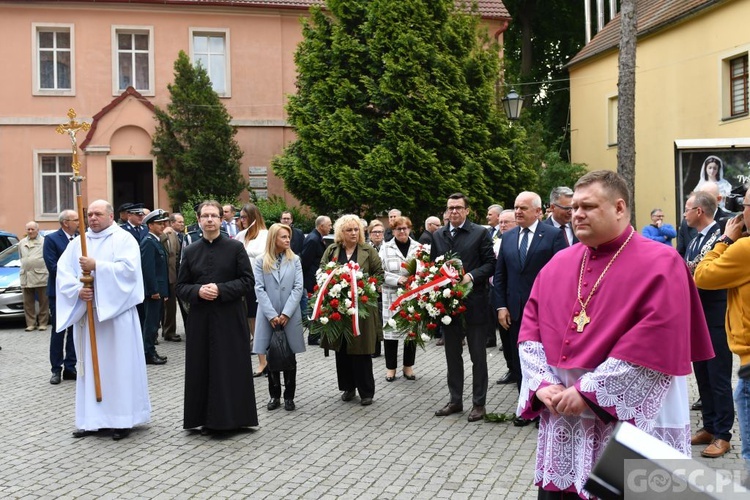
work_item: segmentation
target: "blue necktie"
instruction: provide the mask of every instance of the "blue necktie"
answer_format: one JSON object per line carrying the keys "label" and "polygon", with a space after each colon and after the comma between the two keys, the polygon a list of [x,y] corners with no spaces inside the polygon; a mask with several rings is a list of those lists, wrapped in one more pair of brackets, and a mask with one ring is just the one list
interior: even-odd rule
{"label": "blue necktie", "polygon": [[701,246],[701,242],[703,238],[703,233],[698,233],[691,243],[689,252],[688,253],[688,260],[690,261],[696,258],[700,252]]}
{"label": "blue necktie", "polygon": [[525,227],[522,231],[523,235],[522,236],[520,245],[519,250],[521,267],[523,267],[525,263],[526,258],[528,249],[528,239],[529,229]]}

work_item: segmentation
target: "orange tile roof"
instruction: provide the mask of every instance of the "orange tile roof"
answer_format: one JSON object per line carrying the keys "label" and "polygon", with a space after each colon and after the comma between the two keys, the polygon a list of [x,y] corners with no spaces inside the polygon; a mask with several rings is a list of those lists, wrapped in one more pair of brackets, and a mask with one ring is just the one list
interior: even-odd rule
{"label": "orange tile roof", "polygon": [[[636,0],[637,33],[638,37],[664,29],[682,20],[701,13],[706,9],[734,0]],[[594,56],[618,48],[620,38],[620,15],[618,14],[598,33],[593,37],[591,41],[568,62],[567,66],[569,67]]]}
{"label": "orange tile roof", "polygon": [[[323,5],[325,0],[52,0],[58,2],[95,3],[118,3],[141,4],[170,5],[192,5],[215,6],[283,8],[298,9],[307,9],[313,5]],[[510,15],[501,0],[477,0],[478,10],[483,19],[510,19]],[[470,4],[470,0],[456,0],[456,4]]]}

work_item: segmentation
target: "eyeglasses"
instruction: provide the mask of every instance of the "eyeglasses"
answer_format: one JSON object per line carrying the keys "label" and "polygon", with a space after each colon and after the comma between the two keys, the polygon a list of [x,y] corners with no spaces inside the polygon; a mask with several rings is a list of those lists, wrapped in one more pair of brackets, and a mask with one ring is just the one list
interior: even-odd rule
{"label": "eyeglasses", "polygon": [[385,232],[382,230],[374,230],[370,231],[370,234],[382,234]]}
{"label": "eyeglasses", "polygon": [[400,228],[395,228],[395,231],[404,232],[409,231],[409,228],[407,227],[398,227]]}
{"label": "eyeglasses", "polygon": [[220,219],[221,217],[221,215],[215,214],[201,214],[200,217],[202,219]]}
{"label": "eyeglasses", "polygon": [[247,220],[248,218],[249,217],[245,215],[241,215],[239,218],[242,220]]}
{"label": "eyeglasses", "polygon": [[553,203],[551,204],[559,209],[569,212],[573,210],[573,207],[571,206],[566,206],[555,203]]}
{"label": "eyeglasses", "polygon": [[742,203],[743,207],[750,207],[750,204],[744,203],[743,204]]}
{"label": "eyeglasses", "polygon": [[465,207],[463,206],[449,206],[448,208],[447,206],[447,211],[451,212],[456,211],[460,211],[465,209]]}
{"label": "eyeglasses", "polygon": [[[700,208],[701,207],[698,206],[694,207],[688,208],[684,210],[683,214],[686,214],[693,210]],[[657,216],[657,218],[663,218],[663,216]]]}
{"label": "eyeglasses", "polygon": [[63,221],[73,221],[78,222],[79,220],[79,218],[74,218],[76,219],[63,219]]}

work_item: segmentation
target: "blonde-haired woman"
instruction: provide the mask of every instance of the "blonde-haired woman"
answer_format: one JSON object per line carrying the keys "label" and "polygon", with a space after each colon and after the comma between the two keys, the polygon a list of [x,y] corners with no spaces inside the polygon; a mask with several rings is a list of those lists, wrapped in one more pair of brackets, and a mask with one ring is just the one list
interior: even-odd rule
{"label": "blonde-haired woman", "polygon": [[[336,350],[336,368],[339,388],[342,392],[341,399],[349,402],[355,397],[355,388],[359,393],[363,407],[372,404],[375,388],[371,356],[375,350],[375,344],[377,340],[377,312],[373,310],[369,317],[359,322],[360,335],[349,341],[342,337],[333,343],[324,338],[320,347]],[[334,225],[334,243],[327,248],[321,260],[321,265],[325,266],[328,262],[333,261],[343,265],[350,261],[358,263],[362,272],[382,280],[383,270],[377,251],[365,241],[360,219],[355,215],[347,214],[339,218]]]}
{"label": "blonde-haired woman", "polygon": [[[283,328],[287,341],[292,352],[296,354],[305,351],[300,306],[300,301],[303,291],[303,277],[300,259],[290,248],[292,230],[290,226],[277,223],[270,227],[264,254],[254,262],[255,292],[257,299],[259,316],[256,321],[253,351],[259,355],[266,355],[270,344],[274,328]],[[295,408],[294,400],[296,385],[296,368],[284,371],[284,409],[292,412]],[[281,387],[281,373],[277,371],[269,371],[268,376],[270,400],[267,405],[267,410],[274,410],[280,407]]]}
{"label": "blonde-haired woman", "polygon": [[[243,243],[252,266],[255,261],[265,250],[268,233],[263,217],[258,207],[251,203],[248,203],[241,208],[240,217],[241,223],[247,228],[238,233],[235,238]],[[254,289],[250,288],[246,297],[250,332],[254,332],[257,312],[257,301]],[[266,366],[266,360],[265,355],[258,355],[259,363],[258,370],[254,373],[254,377],[259,377],[264,374]]]}

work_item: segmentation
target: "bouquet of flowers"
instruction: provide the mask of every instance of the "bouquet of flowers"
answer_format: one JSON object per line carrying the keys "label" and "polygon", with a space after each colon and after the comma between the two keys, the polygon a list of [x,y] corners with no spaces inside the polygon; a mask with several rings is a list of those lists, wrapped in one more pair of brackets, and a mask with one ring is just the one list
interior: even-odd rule
{"label": "bouquet of flowers", "polygon": [[354,262],[349,262],[343,265],[333,262],[329,262],[324,269],[319,269],[316,274],[316,283],[313,294],[310,294],[311,316],[306,320],[311,334],[318,334],[332,343],[337,342],[343,334],[349,341],[360,335],[359,319],[364,319],[377,310],[378,293],[377,291],[378,281],[377,277],[369,277],[360,270],[360,266]]}
{"label": "bouquet of flowers", "polygon": [[385,327],[397,331],[406,332],[405,341],[416,342],[418,346],[424,347],[423,333],[433,338],[436,329],[441,325],[448,325],[457,320],[467,310],[463,303],[466,296],[471,292],[472,284],[460,284],[465,273],[461,261],[456,254],[448,253],[431,261],[429,250],[423,247],[417,250],[414,258],[403,264],[409,275],[404,287],[398,290],[399,298],[390,306],[394,314]]}

